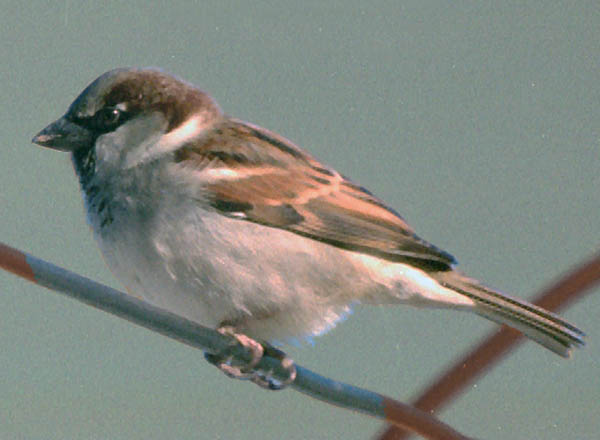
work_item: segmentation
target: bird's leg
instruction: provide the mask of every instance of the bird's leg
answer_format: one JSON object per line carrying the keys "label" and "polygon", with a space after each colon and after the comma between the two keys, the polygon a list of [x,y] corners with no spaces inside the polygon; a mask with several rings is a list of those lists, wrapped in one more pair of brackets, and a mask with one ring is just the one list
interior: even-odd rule
{"label": "bird's leg", "polygon": [[229,377],[239,379],[251,379],[254,375],[254,369],[263,357],[264,351],[262,344],[244,334],[236,333],[234,327],[225,325],[216,329],[221,334],[234,338],[236,342],[248,350],[252,355],[252,359],[246,365],[238,366],[232,366],[233,357],[232,350],[235,346],[235,343],[231,345],[219,353],[214,354],[208,353],[204,354],[206,360],[213,364]]}
{"label": "bird's leg", "polygon": [[[207,360],[218,368],[229,377],[244,380],[250,380],[263,388],[271,390],[278,390],[284,388],[294,381],[296,374],[295,362],[282,351],[267,343],[261,343],[243,334],[237,333],[233,326],[223,325],[216,330],[223,335],[231,336],[239,344],[249,350],[252,355],[252,359],[244,365],[240,366],[236,366],[232,365],[234,344],[219,353],[214,354],[206,353],[204,355]],[[283,368],[288,371],[288,378],[283,381],[273,378],[273,371],[262,371],[256,369],[264,355],[272,357],[279,360]]]}
{"label": "bird's leg", "polygon": [[263,388],[273,390],[280,390],[293,383],[296,378],[297,372],[294,361],[284,352],[269,344],[264,344],[264,355],[274,358],[280,361],[281,366],[287,371],[287,378],[283,381],[276,379],[272,376],[273,371],[257,371],[255,377],[251,379],[252,381]]}

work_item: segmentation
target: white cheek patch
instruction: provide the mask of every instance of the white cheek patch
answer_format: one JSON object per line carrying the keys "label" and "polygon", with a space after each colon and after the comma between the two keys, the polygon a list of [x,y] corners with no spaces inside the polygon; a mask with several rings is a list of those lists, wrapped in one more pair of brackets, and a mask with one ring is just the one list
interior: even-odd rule
{"label": "white cheek patch", "polygon": [[166,126],[166,122],[160,114],[156,113],[152,115],[124,125],[118,131],[122,128],[127,130],[127,135],[130,139],[125,143],[130,145],[130,148],[125,147],[126,155],[124,168],[131,168],[154,159],[179,148],[198,137],[207,126],[205,118],[201,115],[196,115],[183,123],[175,129],[165,134],[164,130]]}
{"label": "white cheek patch", "polygon": [[111,136],[120,147],[124,169],[132,168],[152,158],[155,154],[156,147],[160,139],[166,123],[163,116],[157,113],[135,118],[119,127]]}

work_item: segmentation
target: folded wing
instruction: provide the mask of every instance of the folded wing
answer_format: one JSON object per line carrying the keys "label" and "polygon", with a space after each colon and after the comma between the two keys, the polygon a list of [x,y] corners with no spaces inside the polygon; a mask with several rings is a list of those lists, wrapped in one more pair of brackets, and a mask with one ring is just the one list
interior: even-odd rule
{"label": "folded wing", "polygon": [[216,127],[209,133],[176,153],[176,161],[197,173],[200,184],[205,187],[204,193],[213,207],[225,215],[289,231],[342,248],[378,256],[391,261],[405,261],[426,268],[446,270],[456,261],[451,255],[419,238],[408,224],[394,211],[365,189],[353,183],[332,169],[325,166],[287,140],[264,129],[240,121],[230,120]]}

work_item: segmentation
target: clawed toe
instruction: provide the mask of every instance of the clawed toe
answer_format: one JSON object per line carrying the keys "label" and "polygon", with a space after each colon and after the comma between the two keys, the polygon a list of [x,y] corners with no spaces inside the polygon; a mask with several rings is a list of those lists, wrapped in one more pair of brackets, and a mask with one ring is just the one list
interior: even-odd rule
{"label": "clawed toe", "polygon": [[263,388],[271,390],[280,390],[291,384],[295,380],[297,373],[294,361],[282,351],[268,344],[264,346],[264,354],[279,360],[282,366],[287,372],[287,378],[282,381],[272,376],[273,371],[264,372],[258,371],[255,377],[250,380]]}
{"label": "clawed toe", "polygon": [[[238,379],[247,380],[251,379],[255,375],[254,370],[262,358],[264,351],[263,346],[255,340],[243,334],[236,333],[232,327],[227,326],[218,328],[217,331],[222,334],[234,338],[235,342],[220,353],[211,354],[206,352],[204,355],[207,360],[218,368],[229,377]],[[249,362],[243,365],[233,365],[233,351],[236,346],[236,343],[244,347],[251,353],[252,357]]]}
{"label": "clawed toe", "polygon": [[[235,342],[220,353],[204,353],[205,359],[218,368],[229,377],[244,380],[249,380],[266,389],[273,390],[279,390],[286,387],[294,381],[296,377],[296,368],[292,359],[287,356],[284,352],[268,344],[262,344],[255,340],[243,334],[236,333],[233,327],[225,326],[217,329],[219,333],[233,337]],[[273,371],[263,371],[256,368],[265,354],[276,359],[280,360],[282,367],[288,371],[287,379],[282,381],[273,377]],[[249,362],[242,365],[233,365],[240,360],[234,359],[233,353],[238,343],[249,351],[252,356]]]}

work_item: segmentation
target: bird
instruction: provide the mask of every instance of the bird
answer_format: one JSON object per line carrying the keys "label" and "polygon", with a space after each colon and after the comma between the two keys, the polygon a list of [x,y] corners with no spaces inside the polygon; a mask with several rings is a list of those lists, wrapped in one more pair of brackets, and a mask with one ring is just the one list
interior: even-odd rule
{"label": "bird", "polygon": [[572,348],[584,345],[584,333],[555,314],[520,299],[502,293],[458,271],[455,257],[421,238],[399,214],[371,192],[276,133],[225,114],[213,98],[199,88],[160,69],[127,67],[107,71],[87,86],[71,104],[64,115],[39,132],[31,141],[41,146],[69,153],[82,191],[87,218],[106,263],[128,293],[198,323],[216,329],[231,329],[238,334],[277,344],[309,341],[333,328],[359,305],[407,305],[469,311],[495,322],[513,327],[560,356],[568,357]]}

